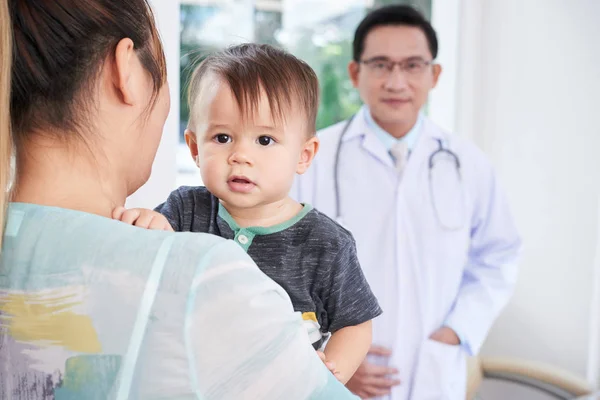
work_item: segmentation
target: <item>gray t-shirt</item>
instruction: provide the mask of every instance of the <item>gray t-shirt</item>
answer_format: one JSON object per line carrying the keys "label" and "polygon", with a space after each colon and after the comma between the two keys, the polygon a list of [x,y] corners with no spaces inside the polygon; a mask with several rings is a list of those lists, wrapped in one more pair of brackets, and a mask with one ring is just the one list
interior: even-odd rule
{"label": "gray t-shirt", "polygon": [[327,335],[345,327],[361,324],[378,316],[382,311],[363,274],[357,258],[354,239],[350,233],[328,217],[308,205],[295,217],[281,224],[270,227],[239,227],[220,203],[205,187],[182,187],[171,193],[166,202],[155,209],[166,216],[175,231],[209,233],[235,240],[251,257],[262,271],[286,290],[296,311],[301,312],[314,347],[319,349]]}

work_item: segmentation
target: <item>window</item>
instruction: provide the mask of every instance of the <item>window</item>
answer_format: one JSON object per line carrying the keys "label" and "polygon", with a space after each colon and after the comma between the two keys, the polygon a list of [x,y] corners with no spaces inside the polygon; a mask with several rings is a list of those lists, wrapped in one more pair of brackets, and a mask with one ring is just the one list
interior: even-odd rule
{"label": "window", "polygon": [[[361,104],[359,96],[347,76],[347,64],[351,59],[354,30],[369,9],[387,4],[399,4],[396,0],[185,0],[181,6],[181,59],[180,72],[181,86],[180,129],[180,148],[178,152],[178,185],[199,185],[199,174],[186,148],[183,135],[189,116],[189,108],[187,102],[187,85],[193,68],[204,55],[233,44],[245,42],[266,43],[284,48],[310,64],[319,77],[321,89],[321,100],[317,122],[317,130],[348,118],[356,112]],[[406,0],[400,3],[412,4],[431,17],[431,0]]]}

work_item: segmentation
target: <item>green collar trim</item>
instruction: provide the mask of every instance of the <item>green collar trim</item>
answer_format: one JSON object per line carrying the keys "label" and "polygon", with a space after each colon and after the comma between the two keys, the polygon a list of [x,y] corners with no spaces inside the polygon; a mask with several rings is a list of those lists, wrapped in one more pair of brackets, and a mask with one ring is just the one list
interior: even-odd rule
{"label": "green collar trim", "polygon": [[303,208],[297,215],[286,221],[269,227],[252,226],[250,227],[241,228],[225,208],[219,203],[218,215],[226,222],[232,230],[236,233],[243,229],[244,231],[249,232],[255,235],[267,235],[277,233],[290,228],[304,218],[313,208],[310,204],[303,204]]}

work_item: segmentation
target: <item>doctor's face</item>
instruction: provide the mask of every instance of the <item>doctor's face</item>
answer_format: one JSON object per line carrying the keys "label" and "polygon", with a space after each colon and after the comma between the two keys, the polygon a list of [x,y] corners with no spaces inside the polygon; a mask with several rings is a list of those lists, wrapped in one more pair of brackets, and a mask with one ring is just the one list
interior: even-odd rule
{"label": "doctor's face", "polygon": [[306,119],[302,112],[287,112],[284,121],[274,121],[266,94],[262,93],[254,115],[245,115],[240,108],[229,86],[221,80],[207,89],[194,107],[194,131],[186,131],[186,140],[193,156],[197,161],[204,184],[211,193],[220,199],[226,209],[251,209],[275,203],[287,198],[296,174],[303,174],[309,166],[318,147],[318,139],[307,133]]}
{"label": "doctor's face", "polygon": [[433,62],[426,37],[422,30],[416,27],[393,25],[376,27],[367,34],[364,44],[364,50],[359,62],[352,61],[349,65],[349,74],[354,86],[358,89],[363,102],[369,106],[372,116],[378,124],[391,133],[398,132],[398,128],[405,133],[415,124],[421,109],[427,100],[429,92],[436,84],[442,68]]}

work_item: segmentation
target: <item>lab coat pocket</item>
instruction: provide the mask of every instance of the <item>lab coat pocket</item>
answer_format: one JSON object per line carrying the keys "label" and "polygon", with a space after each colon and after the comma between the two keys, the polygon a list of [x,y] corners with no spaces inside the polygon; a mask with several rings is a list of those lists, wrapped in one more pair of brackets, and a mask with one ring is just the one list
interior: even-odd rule
{"label": "lab coat pocket", "polygon": [[422,345],[413,383],[412,394],[411,399],[418,400],[464,400],[466,395],[466,360],[465,355],[460,346],[449,345],[428,339]]}

